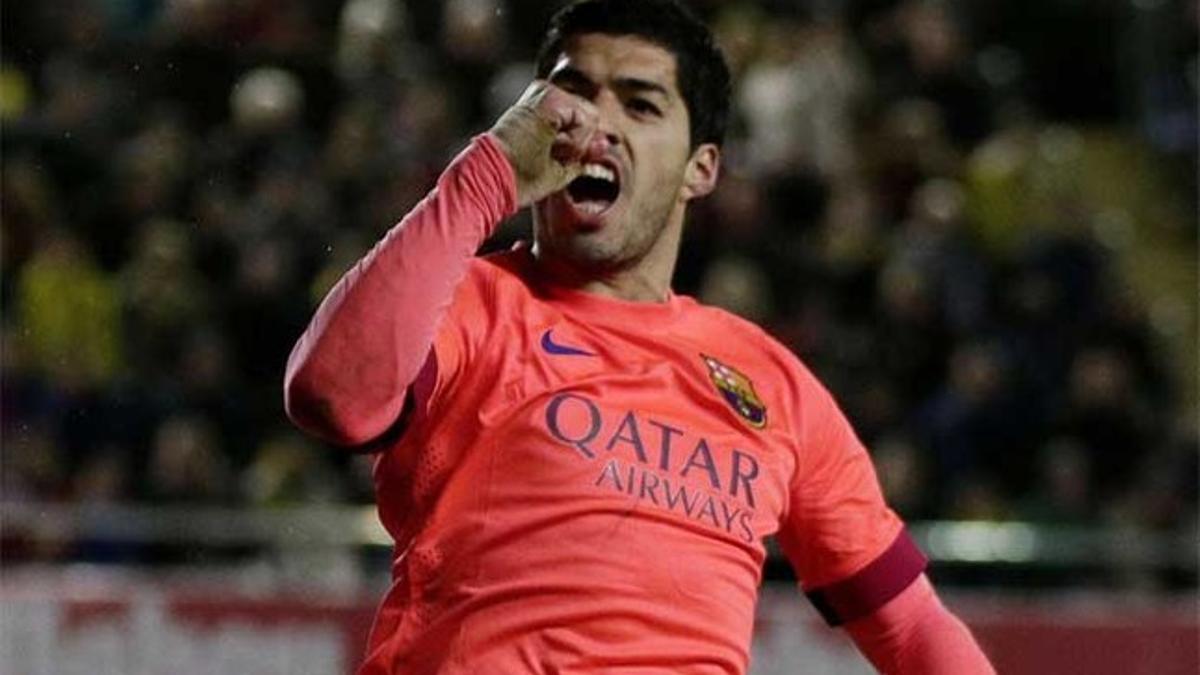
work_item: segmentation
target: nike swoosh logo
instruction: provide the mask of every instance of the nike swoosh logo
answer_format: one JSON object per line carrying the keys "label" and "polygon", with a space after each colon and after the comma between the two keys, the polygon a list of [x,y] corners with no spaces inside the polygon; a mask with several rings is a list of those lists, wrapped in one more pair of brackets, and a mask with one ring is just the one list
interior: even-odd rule
{"label": "nike swoosh logo", "polygon": [[571,355],[594,356],[596,354],[578,348],[554,342],[551,335],[553,329],[547,329],[541,338],[541,346],[547,353],[559,355]]}

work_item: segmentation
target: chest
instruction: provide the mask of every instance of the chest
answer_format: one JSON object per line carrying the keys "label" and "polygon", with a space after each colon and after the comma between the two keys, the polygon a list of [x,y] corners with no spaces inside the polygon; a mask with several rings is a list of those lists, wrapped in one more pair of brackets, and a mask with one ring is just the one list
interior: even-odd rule
{"label": "chest", "polygon": [[596,499],[611,501],[616,509],[640,510],[648,515],[681,518],[746,543],[774,533],[785,509],[789,479],[795,467],[783,418],[774,407],[772,373],[762,363],[711,339],[707,341],[666,329],[629,331],[586,324],[551,315],[532,321],[527,329],[502,331],[491,339],[460,386],[473,392],[470,416],[480,436],[489,439],[499,483],[525,485],[532,481],[549,495],[568,485]]}

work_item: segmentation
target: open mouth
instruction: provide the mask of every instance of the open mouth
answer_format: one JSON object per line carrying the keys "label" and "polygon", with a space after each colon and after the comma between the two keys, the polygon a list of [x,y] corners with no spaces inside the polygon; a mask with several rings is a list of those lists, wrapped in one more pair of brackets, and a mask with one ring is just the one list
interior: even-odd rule
{"label": "open mouth", "polygon": [[582,213],[589,215],[597,215],[607,210],[619,198],[620,188],[618,173],[611,167],[601,163],[589,162],[584,165],[583,173],[567,186],[566,191],[574,207]]}

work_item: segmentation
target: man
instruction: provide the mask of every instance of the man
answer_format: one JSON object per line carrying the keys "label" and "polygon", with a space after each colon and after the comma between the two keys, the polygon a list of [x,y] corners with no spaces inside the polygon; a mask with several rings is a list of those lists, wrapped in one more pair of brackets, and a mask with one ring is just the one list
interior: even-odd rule
{"label": "man", "polygon": [[[729,97],[729,73],[706,28],[671,0],[590,0],[565,8],[555,18],[539,56],[537,80],[516,104],[451,164],[431,193],[332,289],[290,357],[285,391],[288,412],[299,426],[333,443],[374,449],[380,517],[396,542],[392,585],[379,611],[361,673],[745,673],[766,536],[776,535],[813,601],[831,623],[842,623],[880,670],[905,673],[991,672],[967,630],[940,605],[923,573],[924,560],[882,499],[868,457],[829,395],[795,357],[750,323],[670,292],[687,203],[714,189]],[[533,245],[479,260],[472,255],[499,223],[525,205],[533,207]]]}

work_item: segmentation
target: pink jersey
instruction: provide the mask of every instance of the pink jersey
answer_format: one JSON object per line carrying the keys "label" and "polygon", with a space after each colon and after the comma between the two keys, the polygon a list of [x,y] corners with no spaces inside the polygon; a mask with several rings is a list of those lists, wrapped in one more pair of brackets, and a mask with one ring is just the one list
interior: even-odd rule
{"label": "pink jersey", "polygon": [[[468,261],[440,317],[414,316],[403,321],[437,323],[424,363],[410,388],[403,434],[384,443],[375,471],[380,517],[397,542],[391,588],[380,610],[361,673],[743,673],[747,669],[756,598],[768,536],[776,536],[811,598],[832,623],[868,614],[905,589],[921,573],[925,562],[883,501],[869,457],[828,392],[790,352],[749,322],[676,294],[663,303],[634,303],[538,284],[530,250],[520,247],[507,253]],[[454,213],[499,213],[497,205],[454,206],[461,177],[441,181],[438,192],[409,215],[402,227],[455,232]],[[484,136],[447,171],[485,174],[477,183],[496,183],[495,147]],[[408,306],[384,307],[404,318]],[[422,257],[419,246],[400,254]]]}

